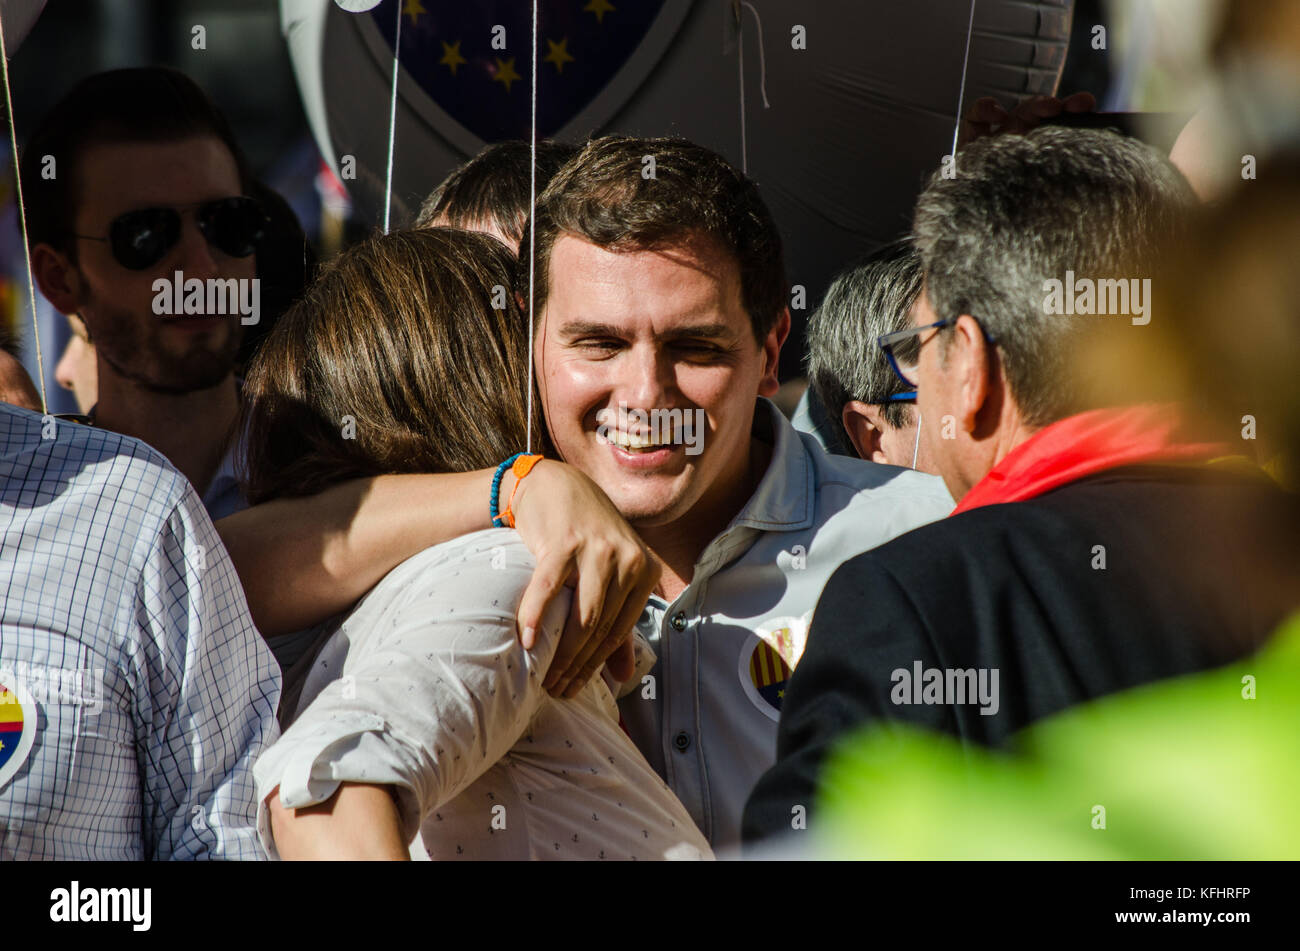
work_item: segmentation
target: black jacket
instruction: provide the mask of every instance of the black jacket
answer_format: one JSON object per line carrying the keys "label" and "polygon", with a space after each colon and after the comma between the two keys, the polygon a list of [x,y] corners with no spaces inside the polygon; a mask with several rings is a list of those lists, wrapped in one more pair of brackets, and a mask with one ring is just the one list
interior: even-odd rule
{"label": "black jacket", "polygon": [[[1064,486],[1028,501],[982,507],[924,526],[847,562],[831,577],[816,609],[806,649],[787,688],[778,734],[777,763],[760,779],[745,808],[743,832],[746,842],[790,831],[794,805],[804,807],[813,823],[817,775],[829,749],[847,732],[875,720],[900,720],[952,734],[966,741],[995,747],[1028,723],[1075,704],[1146,682],[1231,663],[1258,648],[1300,599],[1300,505],[1263,476],[1203,467],[1144,466],[1112,470]],[[959,692],[977,684],[981,668],[988,689],[997,670],[996,704]],[[900,702],[924,698],[917,676],[931,687],[929,703]]]}

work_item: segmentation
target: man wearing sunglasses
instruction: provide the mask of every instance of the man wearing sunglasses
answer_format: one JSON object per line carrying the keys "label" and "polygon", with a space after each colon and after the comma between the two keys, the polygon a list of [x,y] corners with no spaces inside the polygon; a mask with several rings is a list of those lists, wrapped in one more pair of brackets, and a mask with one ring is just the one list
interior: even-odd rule
{"label": "man wearing sunglasses", "polygon": [[[229,288],[248,301],[257,290],[255,252],[266,221],[258,203],[248,197],[252,177],[225,119],[198,86],[178,71],[153,67],[110,71],[83,79],[47,114],[25,148],[23,170],[34,274],[42,292],[60,312],[79,315],[97,348],[98,401],[90,413],[96,426],[139,438],[161,451],[193,484],[214,519],[241,507],[230,452],[240,402],[233,369],[246,317],[231,312]],[[179,274],[185,284],[194,281],[223,290],[220,306],[205,293],[200,313],[176,313],[171,288]]]}
{"label": "man wearing sunglasses", "polygon": [[[918,200],[913,227],[925,277],[911,327],[879,338],[902,384],[914,387],[926,425],[921,438],[958,505],[952,515],[848,561],[829,580],[818,604],[804,658],[791,680],[779,731],[777,764],[759,781],[745,809],[745,836],[750,841],[784,832],[792,806],[816,802],[826,756],[849,733],[873,723],[902,722],[950,733],[969,743],[1000,745],[1026,724],[1084,701],[1144,683],[1230,663],[1260,646],[1295,601],[1277,566],[1296,565],[1293,505],[1264,475],[1221,464],[1232,448],[1192,437],[1179,406],[1115,406],[1092,394],[1089,374],[1111,370],[1079,359],[1085,347],[1124,344],[1124,335],[1142,332],[1124,316],[1066,316],[1047,307],[1044,287],[1070,270],[1097,280],[1150,277],[1158,253],[1185,225],[1193,196],[1184,178],[1151,147],[1109,132],[1043,127],[1034,132],[978,141],[958,154],[956,179],[936,174]],[[1166,307],[1155,319],[1176,320]]]}
{"label": "man wearing sunglasses", "polygon": [[811,393],[839,420],[846,440],[861,459],[936,473],[928,451],[922,453],[915,387],[902,383],[875,342],[881,334],[904,329],[910,322],[911,309],[921,288],[920,255],[905,241],[886,246],[863,263],[850,268],[833,281],[820,308],[813,314],[808,327],[808,373]]}

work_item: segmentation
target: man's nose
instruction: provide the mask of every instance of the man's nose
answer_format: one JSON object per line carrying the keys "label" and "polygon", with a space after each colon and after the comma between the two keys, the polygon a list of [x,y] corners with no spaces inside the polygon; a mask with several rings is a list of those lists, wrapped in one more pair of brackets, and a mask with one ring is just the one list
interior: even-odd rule
{"label": "man's nose", "polygon": [[191,277],[205,279],[220,276],[219,266],[213,249],[199,228],[192,215],[183,215],[181,234],[173,260],[173,268],[182,270],[186,279]]}
{"label": "man's nose", "polygon": [[651,409],[665,407],[668,394],[676,386],[672,361],[656,346],[634,347],[631,360],[625,365],[626,375],[621,382],[623,399],[630,408]]}

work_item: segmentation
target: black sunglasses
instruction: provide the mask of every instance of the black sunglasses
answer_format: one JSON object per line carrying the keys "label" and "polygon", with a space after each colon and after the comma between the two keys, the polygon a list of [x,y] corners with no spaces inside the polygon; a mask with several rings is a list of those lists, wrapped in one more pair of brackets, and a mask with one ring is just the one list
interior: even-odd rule
{"label": "black sunglasses", "polygon": [[[158,264],[181,238],[181,214],[177,208],[161,207],[135,210],[120,215],[111,222],[108,237],[73,234],[76,238],[109,242],[115,260],[129,270],[142,270]],[[230,257],[242,258],[254,253],[268,226],[268,219],[259,202],[245,196],[235,196],[205,203],[197,207],[196,224],[210,245]]]}

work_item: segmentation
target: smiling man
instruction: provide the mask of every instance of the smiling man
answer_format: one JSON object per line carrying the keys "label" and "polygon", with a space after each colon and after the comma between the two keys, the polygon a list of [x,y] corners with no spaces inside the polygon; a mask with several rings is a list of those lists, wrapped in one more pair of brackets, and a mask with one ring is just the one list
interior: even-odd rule
{"label": "smiling man", "polygon": [[[828,454],[794,430],[768,399],[778,389],[778,356],[790,326],[781,239],[755,184],[714,153],[679,139],[594,139],[553,178],[536,205],[535,352],[540,395],[552,440],[562,457],[594,479],[636,530],[662,567],[661,579],[637,627],[648,646],[619,703],[629,733],[717,849],[738,842],[742,803],[759,775],[772,763],[785,682],[799,661],[814,606],[826,580],[841,561],[949,512],[952,500],[936,478]],[[526,252],[516,275],[521,296],[529,292],[529,270]]]}

